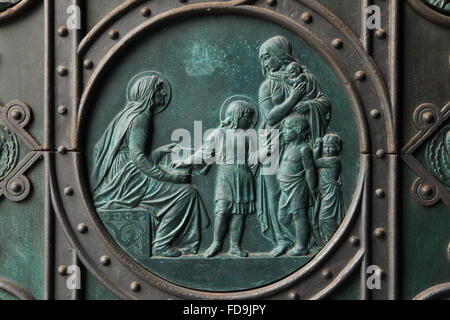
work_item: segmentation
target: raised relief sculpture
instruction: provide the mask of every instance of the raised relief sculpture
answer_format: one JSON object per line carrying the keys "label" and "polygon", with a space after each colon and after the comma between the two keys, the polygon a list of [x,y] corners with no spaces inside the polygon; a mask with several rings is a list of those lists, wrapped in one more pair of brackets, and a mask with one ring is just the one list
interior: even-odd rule
{"label": "raised relief sculpture", "polygon": [[342,164],[339,155],[342,150],[342,140],[337,134],[328,134],[322,139],[320,139],[314,152],[315,164],[318,170],[319,176],[320,203],[318,216],[315,217],[319,230],[321,244],[326,244],[332,237],[344,218],[345,213],[344,202],[342,192],[342,184],[341,180]]}
{"label": "raised relief sculpture", "polygon": [[[294,55],[291,44],[285,37],[277,36],[268,40],[261,46],[259,54],[266,79],[261,86],[259,94],[262,119],[261,129],[266,131],[266,136],[260,142],[260,149],[270,149],[279,146],[280,154],[282,154],[285,147],[283,140],[279,136],[280,126],[287,117],[292,114],[297,114],[308,120],[310,131],[307,141],[311,148],[315,148],[315,141],[325,135],[331,118],[331,102],[316,77],[303,65],[298,60]],[[263,235],[275,245],[272,256],[280,256],[293,246],[293,239],[283,231],[280,221],[279,205],[281,193],[280,183],[277,178],[276,174],[261,174],[258,183],[258,215],[261,225]]]}
{"label": "raised relief sculpture", "polygon": [[[254,140],[247,136],[245,130],[249,130],[256,111],[247,101],[237,100],[230,103],[226,111],[225,118],[222,122],[221,127],[213,131],[200,150],[188,159],[174,164],[174,168],[193,167],[204,162],[216,162],[218,170],[215,192],[215,210],[214,241],[204,256],[209,258],[217,255],[222,248],[226,234],[228,221],[231,237],[230,254],[236,255],[240,257],[247,257],[248,253],[241,248],[241,240],[243,235],[246,216],[256,212],[255,202],[256,198],[252,168],[257,164],[255,152],[256,148]],[[236,150],[243,150],[237,153]]]}
{"label": "raised relief sculpture", "polygon": [[163,170],[157,165],[164,154],[170,153],[174,145],[162,147],[150,154],[149,147],[151,142],[152,122],[155,112],[164,108],[168,104],[167,90],[168,82],[157,75],[147,75],[134,80],[128,91],[128,102],[123,109],[112,121],[96,146],[94,153],[94,166],[91,179],[91,186],[93,191],[95,205],[101,215],[107,213],[124,216],[132,212],[142,212],[149,215],[151,225],[149,229],[155,231],[150,235],[153,256],[178,257],[183,254],[196,254],[199,248],[201,232],[208,224],[208,217],[196,189],[189,185],[190,177],[186,175],[174,174]]}
{"label": "raised relief sculpture", "polygon": [[[150,257],[177,258],[183,255],[202,255],[209,259],[221,253],[228,235],[230,242],[228,259],[287,256],[293,257],[308,256],[329,241],[342,221],[345,213],[341,182],[342,164],[339,156],[342,149],[342,140],[337,134],[327,134],[332,108],[330,100],[316,77],[295,58],[291,45],[285,37],[277,36],[266,41],[260,48],[260,57],[266,79],[259,90],[260,110],[247,96],[232,96],[216,111],[221,125],[212,131],[193,153],[185,154],[185,146],[170,144],[150,152],[153,119],[168,106],[171,95],[170,83],[160,74],[151,70],[138,74],[129,83],[127,90],[127,104],[109,125],[95,147],[91,184],[94,202],[100,217],[116,240],[129,253],[144,260]],[[214,227],[212,244],[202,243],[202,234],[209,224],[209,219],[200,194],[192,184],[192,173],[207,175],[214,165],[217,170],[214,197]],[[255,236],[268,239],[273,247],[260,251],[244,250],[245,223],[254,212],[262,230]],[[262,117],[259,135],[253,129],[258,122],[260,113]],[[182,149],[183,157],[177,157]],[[265,162],[270,157],[271,163]]]}
{"label": "raised relief sculpture", "polygon": [[[306,141],[307,141],[310,134],[310,126],[307,120],[298,114],[294,114],[287,117],[283,124],[282,133],[283,137],[287,144],[283,153],[278,174],[278,179],[281,191],[278,214],[283,233],[286,235],[290,234],[288,225],[293,218],[295,225],[295,238],[289,237],[296,240],[295,246],[289,251],[289,255],[294,256],[306,255],[309,253],[308,246],[310,234],[310,225],[308,219],[309,210],[312,204],[317,201],[317,178],[314,163],[313,151]],[[286,246],[283,251],[278,251],[277,255],[285,254]]]}
{"label": "raised relief sculpture", "polygon": [[18,145],[18,141],[16,135],[8,129],[4,123],[0,119],[0,181],[6,178],[11,172],[14,168],[18,160],[19,150]]}
{"label": "raised relief sculpture", "polygon": [[436,134],[436,136],[427,144],[426,151],[426,157],[427,165],[435,177],[448,188],[450,188],[450,126],[448,125]]}

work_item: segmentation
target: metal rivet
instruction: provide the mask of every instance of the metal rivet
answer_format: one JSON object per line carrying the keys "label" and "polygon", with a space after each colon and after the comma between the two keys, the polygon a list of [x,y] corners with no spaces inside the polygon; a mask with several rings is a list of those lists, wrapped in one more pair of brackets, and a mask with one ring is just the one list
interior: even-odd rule
{"label": "metal rivet", "polygon": [[434,195],[434,191],[431,185],[427,184],[423,184],[420,189],[420,193],[423,197],[428,198]]}
{"label": "metal rivet", "polygon": [[70,187],[66,187],[64,190],[64,194],[67,196],[72,196],[74,193],[73,189]]}
{"label": "metal rivet", "polygon": [[101,257],[100,260],[101,264],[105,266],[109,266],[111,263],[111,259],[107,256],[105,255]]}
{"label": "metal rivet", "polygon": [[113,29],[114,30],[110,30],[109,35],[109,37],[113,40],[115,40],[119,38],[119,32],[117,30]]}
{"label": "metal rivet", "polygon": [[288,296],[290,300],[299,300],[300,296],[298,292],[294,291],[293,291],[289,293]]}
{"label": "metal rivet", "polygon": [[20,183],[16,182],[12,182],[10,186],[11,191],[17,194],[18,192],[19,194],[22,190],[22,185]]}
{"label": "metal rivet", "polygon": [[149,17],[151,14],[152,13],[150,8],[148,7],[143,7],[142,9],[141,7],[141,12],[142,16],[147,17]]}
{"label": "metal rivet", "polygon": [[386,37],[386,31],[383,29],[378,29],[375,34],[378,39],[385,39]]}
{"label": "metal rivet", "polygon": [[59,106],[58,109],[58,113],[62,115],[68,114],[67,113],[67,108],[64,106]]}
{"label": "metal rivet", "polygon": [[302,21],[307,24],[309,24],[313,21],[313,17],[311,13],[310,12],[306,12],[301,15],[301,17]]}
{"label": "metal rivet", "polygon": [[13,110],[11,113],[12,118],[17,121],[20,121],[22,119],[23,115],[21,111],[17,110]]}
{"label": "metal rivet", "polygon": [[385,156],[385,151],[381,149],[380,149],[376,151],[376,157],[379,159],[383,159]]}
{"label": "metal rivet", "polygon": [[350,242],[352,246],[357,247],[359,246],[360,242],[360,241],[359,237],[355,236],[351,236],[350,238]]}
{"label": "metal rivet", "polygon": [[67,37],[67,36],[69,32],[67,27],[65,26],[60,26],[57,31],[60,36],[63,37]]}
{"label": "metal rivet", "polygon": [[62,145],[63,146],[59,146],[57,150],[57,152],[61,154],[65,154],[67,153],[67,149],[66,147]]}
{"label": "metal rivet", "polygon": [[332,278],[332,274],[331,270],[327,268],[328,269],[324,269],[321,274],[323,279],[330,279]]}
{"label": "metal rivet", "polygon": [[385,196],[385,191],[382,189],[376,189],[375,194],[378,198],[384,198]]}
{"label": "metal rivet", "polygon": [[431,112],[425,112],[422,116],[423,121],[428,124],[431,124],[435,122],[435,115]]}
{"label": "metal rivet", "polygon": [[355,80],[360,81],[365,81],[366,79],[366,74],[365,72],[360,70],[355,73]]}
{"label": "metal rivet", "polygon": [[381,112],[377,109],[372,109],[370,113],[370,116],[375,119],[376,119],[380,118],[381,114]]}
{"label": "metal rivet", "polygon": [[68,275],[67,274],[67,266],[65,265],[60,265],[57,269],[58,274],[62,276]]}
{"label": "metal rivet", "polygon": [[332,46],[337,49],[342,49],[343,47],[343,42],[342,40],[337,38],[338,39],[334,39],[332,42]]}
{"label": "metal rivet", "polygon": [[90,59],[85,59],[83,64],[85,68],[89,70],[93,68],[94,64],[92,60]]}
{"label": "metal rivet", "polygon": [[134,292],[139,292],[141,288],[140,284],[139,283],[135,281],[134,283],[133,281],[130,285],[130,289]]}
{"label": "metal rivet", "polygon": [[58,66],[57,71],[60,76],[66,76],[68,73],[68,68],[64,66]]}
{"label": "metal rivet", "polygon": [[276,0],[266,0],[267,4],[271,6],[276,6],[277,2]]}
{"label": "metal rivet", "polygon": [[383,239],[385,236],[385,230],[382,228],[376,228],[374,232],[374,236],[379,239]]}
{"label": "metal rivet", "polygon": [[77,227],[78,232],[82,234],[83,234],[87,233],[88,229],[88,226],[84,223],[80,223]]}

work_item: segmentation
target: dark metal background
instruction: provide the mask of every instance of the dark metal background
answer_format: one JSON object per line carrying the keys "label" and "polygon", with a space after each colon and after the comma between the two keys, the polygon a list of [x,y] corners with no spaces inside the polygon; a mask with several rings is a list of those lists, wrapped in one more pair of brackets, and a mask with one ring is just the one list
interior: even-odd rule
{"label": "dark metal background", "polygon": [[[109,290],[122,299],[260,299],[321,299],[329,297],[356,278],[359,285],[359,299],[400,299],[401,295],[399,220],[400,178],[401,158],[409,165],[420,179],[424,179],[436,187],[436,197],[431,200],[418,199],[413,185],[413,193],[422,205],[431,205],[441,200],[449,206],[449,193],[412,155],[413,151],[448,118],[448,106],[443,109],[429,105],[418,108],[431,107],[437,115],[436,122],[424,127],[403,150],[400,134],[400,119],[408,117],[400,114],[400,7],[406,5],[399,0],[361,0],[361,37],[359,38],[330,11],[315,0],[244,1],[166,0],[126,0],[84,35],[81,30],[69,30],[65,27],[67,16],[67,7],[73,4],[81,7],[82,14],[89,14],[85,0],[44,0],[45,65],[44,90],[44,141],[42,146],[36,145],[30,150],[45,158],[46,196],[45,202],[44,299],[80,299],[87,290],[67,290],[67,265],[77,265],[94,276]],[[309,264],[292,275],[274,284],[250,291],[227,293],[215,293],[190,290],[170,283],[150,273],[129,257],[109,235],[93,208],[82,160],[84,123],[94,109],[89,102],[105,72],[130,45],[145,33],[171,21],[177,21],[196,16],[222,14],[257,17],[280,25],[292,31],[315,49],[332,68],[347,91],[357,120],[360,139],[360,169],[357,187],[346,218],[334,237]],[[382,9],[383,29],[370,31],[366,25],[365,9],[374,3]],[[448,17],[435,13],[419,1],[407,0],[411,7],[438,25],[448,27]],[[382,290],[368,291],[366,284],[366,268],[372,264],[382,267]],[[417,299],[448,296],[448,284],[443,284],[417,295]],[[0,280],[0,288],[19,298],[31,298],[19,286]],[[333,46],[334,39],[343,40],[342,48]],[[104,263],[106,256],[110,264]]]}

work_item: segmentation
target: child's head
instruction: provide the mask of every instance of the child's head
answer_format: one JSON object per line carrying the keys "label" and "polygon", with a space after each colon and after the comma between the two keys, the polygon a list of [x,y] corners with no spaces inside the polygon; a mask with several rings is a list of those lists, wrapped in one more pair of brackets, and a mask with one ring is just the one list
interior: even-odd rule
{"label": "child's head", "polygon": [[292,79],[296,79],[303,71],[303,69],[301,65],[297,62],[292,62],[287,66],[286,71],[288,78]]}
{"label": "child's head", "polygon": [[307,140],[310,134],[310,126],[308,121],[299,114],[295,114],[288,116],[285,120],[283,124],[282,131],[283,136],[287,142],[295,141],[299,136],[305,141]]}
{"label": "child's head", "polygon": [[327,134],[323,139],[323,155],[328,157],[333,156],[338,156],[340,153],[342,149],[342,139],[336,134]]}
{"label": "child's head", "polygon": [[226,127],[234,129],[245,129],[243,130],[249,129],[252,121],[252,116],[254,111],[252,107],[248,102],[242,100],[238,100],[232,102],[229,106],[226,112],[225,119],[222,124],[222,127]]}

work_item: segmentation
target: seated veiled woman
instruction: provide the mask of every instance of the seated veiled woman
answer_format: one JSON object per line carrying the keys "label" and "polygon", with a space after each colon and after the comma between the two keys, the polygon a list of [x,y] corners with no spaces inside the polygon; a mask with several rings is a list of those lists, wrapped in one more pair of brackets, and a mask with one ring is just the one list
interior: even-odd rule
{"label": "seated veiled woman", "polygon": [[153,216],[155,234],[153,235],[152,252],[155,256],[177,257],[184,253],[196,254],[200,244],[201,229],[206,228],[209,222],[204,206],[196,189],[189,182],[189,176],[168,173],[156,165],[164,154],[170,153],[173,146],[166,146],[158,149],[152,153],[152,159],[148,158],[151,141],[151,132],[153,115],[152,110],[166,103],[166,95],[163,85],[163,81],[156,76],[145,76],[138,80],[131,88],[127,105],[113,120],[95,147],[94,156],[94,167],[91,179],[91,186],[93,191],[95,205],[98,211],[133,209],[139,209],[147,212]]}

